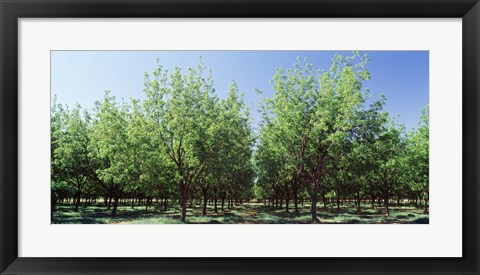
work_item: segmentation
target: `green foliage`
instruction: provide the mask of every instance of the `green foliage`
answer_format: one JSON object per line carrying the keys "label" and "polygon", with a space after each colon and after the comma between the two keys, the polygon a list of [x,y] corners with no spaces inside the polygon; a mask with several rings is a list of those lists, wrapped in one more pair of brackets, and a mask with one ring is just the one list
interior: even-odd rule
{"label": "green foliage", "polygon": [[[258,175],[257,187],[264,190],[255,192],[265,197],[282,195],[288,203],[289,198],[283,187],[287,182],[287,189],[296,191],[294,196],[306,189],[315,206],[320,194],[324,202],[335,197],[338,201],[343,198],[354,198],[359,212],[361,200],[367,197],[371,199],[373,207],[375,200],[382,200],[388,213],[389,200],[394,196],[398,199],[404,198],[412,186],[406,187],[401,171],[417,167],[412,162],[419,161],[423,167],[415,169],[418,173],[412,171],[409,178],[411,182],[425,182],[428,176],[428,149],[423,151],[424,159],[412,159],[415,150],[421,150],[419,144],[428,145],[428,126],[419,128],[419,132],[423,133],[423,142],[415,141],[416,147],[406,151],[404,126],[396,124],[383,109],[386,99],[383,95],[367,107],[365,103],[369,96],[368,89],[363,89],[363,83],[369,79],[370,75],[366,67],[369,60],[367,56],[355,51],[351,57],[335,56],[328,71],[322,70],[314,71],[313,65],[299,60],[291,69],[278,68],[272,82],[275,93],[273,98],[265,99],[261,107],[263,118],[261,125],[259,141],[255,153],[255,162]],[[405,152],[409,152],[410,162],[404,167],[406,163],[403,159]],[[316,222],[316,209],[312,208],[312,222]],[[302,186],[296,185],[299,180]],[[413,135],[418,139],[420,135]]]}
{"label": "green foliage", "polygon": [[429,110],[427,105],[426,107],[422,109],[419,123],[417,129],[408,133],[405,142],[406,144],[402,160],[402,174],[401,178],[405,185],[405,189],[413,196],[417,196],[425,201],[425,211],[428,211],[429,185]]}
{"label": "green foliage", "polygon": [[219,185],[223,192],[227,192],[238,199],[246,192],[250,192],[249,184],[253,181],[253,171],[250,164],[252,140],[250,125],[250,119],[243,102],[238,95],[238,86],[232,82],[228,98],[220,101],[214,92],[211,72],[205,76],[205,69],[201,63],[197,68],[190,68],[187,74],[183,74],[178,67],[171,74],[159,65],[153,73],[152,79],[147,73],[145,77],[145,92],[147,99],[144,103],[148,118],[153,126],[149,132],[153,133],[154,139],[158,144],[157,149],[159,154],[164,154],[163,159],[167,167],[174,167],[175,174],[174,178],[178,180],[178,186],[181,192],[182,220],[185,220],[187,200],[191,190],[201,185],[206,190],[213,185]]}
{"label": "green foliage", "polygon": [[130,151],[131,148],[128,143],[127,132],[127,106],[121,106],[115,101],[115,97],[106,91],[103,102],[96,102],[95,119],[91,131],[93,146],[93,152],[97,158],[103,161],[102,167],[96,170],[98,177],[105,183],[110,183],[122,190],[132,178],[132,172],[130,159],[132,155]]}
{"label": "green foliage", "polygon": [[88,133],[90,118],[87,112],[82,113],[80,105],[76,105],[71,111],[65,110],[59,105],[55,103],[52,109],[52,175],[52,181],[59,181],[67,183],[73,189],[76,202],[75,209],[77,212],[81,195],[87,185],[94,176],[93,165],[89,156],[90,137]]}
{"label": "green foliage", "polygon": [[75,195],[75,190],[70,185],[65,182],[59,181],[61,182],[57,182],[53,181],[51,185],[51,195],[53,199],[60,201],[70,198]]}

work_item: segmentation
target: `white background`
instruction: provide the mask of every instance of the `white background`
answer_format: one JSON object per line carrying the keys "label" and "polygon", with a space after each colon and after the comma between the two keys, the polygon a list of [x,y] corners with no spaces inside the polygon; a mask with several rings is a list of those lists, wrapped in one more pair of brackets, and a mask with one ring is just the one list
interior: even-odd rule
{"label": "white background", "polygon": [[[462,168],[461,113],[462,82],[461,53],[461,19],[93,19],[21,19],[19,23],[19,248],[19,257],[168,257],[247,256],[330,257],[461,257],[461,172]],[[430,56],[430,225],[334,225],[330,224],[310,225],[50,225],[50,82],[50,50],[242,50],[430,50]]]}

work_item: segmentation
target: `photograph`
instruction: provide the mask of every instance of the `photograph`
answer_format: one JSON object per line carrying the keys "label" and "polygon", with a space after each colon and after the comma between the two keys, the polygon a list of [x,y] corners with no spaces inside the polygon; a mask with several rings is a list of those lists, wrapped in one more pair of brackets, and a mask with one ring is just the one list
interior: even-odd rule
{"label": "photograph", "polygon": [[157,51],[131,50],[51,50],[50,55],[50,180],[50,224],[376,224],[429,224],[429,51],[411,50],[351,51],[301,50],[161,50]]}

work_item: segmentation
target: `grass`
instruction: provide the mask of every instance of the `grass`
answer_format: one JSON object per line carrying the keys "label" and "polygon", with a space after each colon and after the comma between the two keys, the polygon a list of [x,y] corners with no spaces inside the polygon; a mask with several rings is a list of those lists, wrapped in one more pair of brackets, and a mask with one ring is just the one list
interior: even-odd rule
{"label": "grass", "polygon": [[[119,205],[116,216],[112,216],[110,211],[102,204],[85,207],[80,207],[79,212],[74,212],[71,205],[58,205],[53,214],[53,219],[52,223],[57,224],[180,224],[180,207],[171,208],[166,211],[159,205],[155,205],[146,211],[144,205],[135,207]],[[311,221],[310,206],[299,206],[299,213],[294,213],[292,208],[289,213],[282,209],[276,209],[261,203],[248,202],[222,211],[219,206],[218,213],[214,213],[213,206],[208,206],[207,215],[202,217],[202,206],[196,205],[187,209],[187,223],[192,224],[305,224]],[[390,215],[386,217],[384,208],[380,207],[373,209],[369,206],[363,205],[361,210],[357,212],[353,204],[343,204],[338,210],[334,204],[329,205],[325,208],[318,206],[317,216],[322,224],[429,224],[429,215],[423,213],[423,209],[419,209],[412,206],[390,207]]]}

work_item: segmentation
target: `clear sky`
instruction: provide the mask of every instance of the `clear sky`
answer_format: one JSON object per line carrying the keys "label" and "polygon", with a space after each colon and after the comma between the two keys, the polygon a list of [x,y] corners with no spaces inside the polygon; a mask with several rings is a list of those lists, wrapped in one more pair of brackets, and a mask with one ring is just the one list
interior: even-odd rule
{"label": "clear sky", "polygon": [[[58,103],[73,106],[77,101],[83,108],[91,109],[95,101],[103,99],[104,90],[109,90],[118,98],[123,98],[127,101],[131,98],[144,99],[143,90],[144,72],[153,72],[158,57],[161,64],[170,71],[176,66],[184,69],[198,65],[200,55],[206,67],[212,68],[216,92],[222,98],[227,96],[229,83],[234,79],[245,96],[245,102],[251,109],[255,128],[260,119],[256,106],[261,97],[253,90],[257,88],[263,91],[262,97],[271,97],[273,92],[270,82],[277,67],[290,68],[295,62],[297,57],[308,58],[308,62],[314,65],[315,69],[329,69],[334,54],[351,55],[349,51],[51,51],[51,94],[57,96]],[[367,67],[371,74],[371,80],[364,83],[364,88],[369,87],[375,100],[381,92],[387,97],[385,109],[393,116],[398,116],[398,121],[406,125],[407,129],[416,128],[421,108],[429,103],[429,51],[363,51],[368,54],[371,60]]]}

